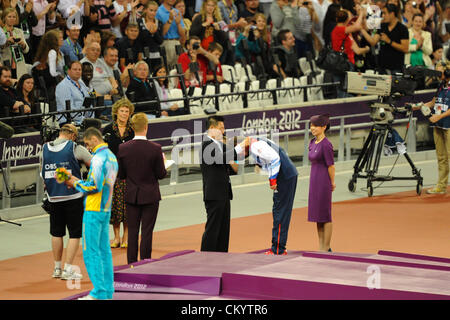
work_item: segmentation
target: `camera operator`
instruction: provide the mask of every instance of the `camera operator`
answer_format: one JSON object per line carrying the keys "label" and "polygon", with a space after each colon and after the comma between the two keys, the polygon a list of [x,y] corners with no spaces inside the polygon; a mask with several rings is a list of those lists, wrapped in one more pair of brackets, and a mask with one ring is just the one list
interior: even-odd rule
{"label": "camera operator", "polygon": [[[74,61],[69,63],[67,72],[67,76],[56,86],[55,96],[56,96],[57,111],[66,111],[66,101],[70,101],[70,110],[82,109],[85,98],[90,96],[88,87],[84,83],[81,79],[82,71],[82,64],[78,61]],[[73,122],[78,125],[83,121],[84,116],[82,114],[78,114],[74,117],[71,117]],[[60,123],[68,122],[68,120],[65,116],[61,116]]]}
{"label": "camera operator", "polygon": [[[424,104],[425,109],[431,111],[429,118],[430,124],[433,128],[433,134],[436,150],[438,165],[438,180],[437,184],[434,188],[427,190],[427,194],[446,194],[449,173],[450,145],[450,64],[446,64],[442,63],[436,67],[436,70],[442,72],[442,82],[436,93],[435,97],[430,101]],[[413,110],[421,109],[420,105],[413,106]]]}
{"label": "camera operator", "polygon": [[[82,232],[83,206],[83,194],[73,189],[68,189],[65,184],[60,184],[56,182],[55,175],[55,170],[59,167],[64,167],[75,176],[81,176],[81,169],[80,162],[84,163],[89,168],[92,156],[86,148],[75,143],[78,133],[77,128],[71,124],[66,124],[61,127],[58,138],[53,141],[44,144],[41,156],[41,175],[44,181],[46,197],[49,202],[48,206],[50,217],[50,233],[52,237],[52,248],[55,266],[52,277],[67,280],[81,279],[82,275],[75,272],[71,267],[73,261],[77,253]],[[66,225],[69,232],[69,241],[66,250],[66,257],[64,269],[61,268],[61,263],[63,251],[63,238],[66,233]]]}

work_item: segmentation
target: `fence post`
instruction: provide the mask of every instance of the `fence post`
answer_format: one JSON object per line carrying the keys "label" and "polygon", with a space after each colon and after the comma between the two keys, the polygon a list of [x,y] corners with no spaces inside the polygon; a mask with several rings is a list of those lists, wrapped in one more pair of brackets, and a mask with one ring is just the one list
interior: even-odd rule
{"label": "fence post", "polygon": [[38,164],[36,171],[37,171],[36,178],[36,204],[38,204],[42,202],[43,198],[43,181],[40,175],[40,167]]}
{"label": "fence post", "polygon": [[351,160],[351,129],[349,126],[346,131],[346,139],[345,143],[346,147],[346,159],[347,161]]}
{"label": "fence post", "polygon": [[339,141],[338,160],[340,162],[342,162],[344,159],[345,142],[344,137],[345,139],[345,119],[342,117],[340,120],[340,124],[339,137],[340,137]]}
{"label": "fence post", "polygon": [[416,152],[416,123],[417,119],[415,118],[411,118],[409,124],[408,123],[409,126],[407,140],[407,144],[408,152]]}
{"label": "fence post", "polygon": [[304,147],[303,162],[302,164],[304,167],[309,165],[308,152],[309,154],[309,132],[310,122],[309,120],[305,122],[304,135]]}

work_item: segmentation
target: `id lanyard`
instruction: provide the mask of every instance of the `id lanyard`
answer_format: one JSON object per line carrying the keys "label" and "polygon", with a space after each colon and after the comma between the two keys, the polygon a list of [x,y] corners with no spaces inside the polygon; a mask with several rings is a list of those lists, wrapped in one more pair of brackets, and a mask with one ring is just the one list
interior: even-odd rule
{"label": "id lanyard", "polygon": [[77,85],[77,83],[72,79],[71,79],[69,75],[67,75],[67,79],[79,90],[83,97],[84,98],[86,97],[84,93],[81,88],[81,85]]}
{"label": "id lanyard", "polygon": [[79,51],[77,46],[71,42],[69,38],[67,38],[66,41],[70,47],[71,45],[76,53],[77,58],[79,55]]}

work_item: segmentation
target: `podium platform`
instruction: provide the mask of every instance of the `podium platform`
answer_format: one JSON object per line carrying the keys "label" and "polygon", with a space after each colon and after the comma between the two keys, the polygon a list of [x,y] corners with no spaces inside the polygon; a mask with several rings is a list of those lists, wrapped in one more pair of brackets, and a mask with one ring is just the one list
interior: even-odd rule
{"label": "podium platform", "polygon": [[[450,259],[395,252],[381,251],[375,254],[325,253],[300,251],[290,252],[285,256],[268,256],[263,254],[265,250],[247,253],[228,253],[185,251],[176,252],[154,260],[145,260],[132,265],[115,267],[114,300],[194,300],[217,299],[287,300],[315,299],[338,300],[450,300]],[[66,298],[75,299],[89,292]]]}

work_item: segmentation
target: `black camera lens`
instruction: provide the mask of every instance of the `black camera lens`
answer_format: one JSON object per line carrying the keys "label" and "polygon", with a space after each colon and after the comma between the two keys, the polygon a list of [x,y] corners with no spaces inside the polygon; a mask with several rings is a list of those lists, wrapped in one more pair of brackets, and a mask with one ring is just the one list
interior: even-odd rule
{"label": "black camera lens", "polygon": [[199,49],[200,46],[198,42],[197,42],[193,44],[193,49],[195,50]]}

